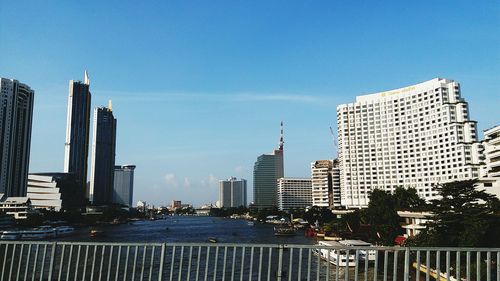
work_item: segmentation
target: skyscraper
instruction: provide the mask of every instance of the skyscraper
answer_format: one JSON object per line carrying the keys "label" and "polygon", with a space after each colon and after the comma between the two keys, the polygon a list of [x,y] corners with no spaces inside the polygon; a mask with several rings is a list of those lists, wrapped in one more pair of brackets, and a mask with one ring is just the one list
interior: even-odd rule
{"label": "skyscraper", "polygon": [[341,203],[340,176],[340,172],[337,159],[333,160],[318,160],[312,163],[311,164],[312,192],[312,205],[315,206],[331,208],[340,207]]}
{"label": "skyscraper", "polygon": [[284,151],[283,128],[283,122],[281,122],[281,129],[280,140],[278,149],[276,149],[270,154],[264,154],[258,157],[254,165],[254,206],[259,209],[277,207],[277,179],[284,177],[284,166],[283,155]]}
{"label": "skyscraper", "polygon": [[29,86],[12,79],[0,78],[0,144],[0,193],[10,197],[24,197],[27,193],[27,186],[29,162],[33,112],[34,92]]}
{"label": "skyscraper", "polygon": [[69,82],[69,90],[67,114],[66,140],[65,145],[64,173],[73,173],[77,182],[81,185],[81,193],[77,196],[86,196],[87,177],[88,155],[90,121],[91,95],[89,88],[90,83],[87,71],[85,71],[84,78],[84,82],[71,80]]}
{"label": "skyscraper", "polygon": [[234,177],[231,178],[224,180],[219,181],[219,197],[220,207],[226,208],[233,207],[247,206],[247,181],[244,179],[238,180]]}
{"label": "skyscraper", "polygon": [[112,203],[112,199],[114,183],[115,154],[116,138],[116,119],[114,118],[110,100],[110,104],[108,108],[104,107],[96,108],[94,112],[93,135],[92,152],[91,175],[89,195],[92,203],[96,205],[103,205]]}
{"label": "skyscraper", "polygon": [[121,166],[115,166],[114,175],[114,185],[112,199],[112,203],[116,204],[127,205],[128,207],[132,207],[133,193],[134,175],[134,171],[136,167],[135,165],[123,165]]}
{"label": "skyscraper", "polygon": [[337,106],[337,114],[339,145],[339,157],[342,204],[348,207],[367,207],[370,191],[377,188],[391,193],[399,186],[415,188],[422,198],[431,199],[437,197],[437,191],[432,187],[437,183],[477,178],[479,174],[479,144],[477,140],[476,122],[469,119],[468,103],[461,97],[459,83],[452,80],[438,78],[418,84],[394,90],[357,97],[354,103],[344,104]]}

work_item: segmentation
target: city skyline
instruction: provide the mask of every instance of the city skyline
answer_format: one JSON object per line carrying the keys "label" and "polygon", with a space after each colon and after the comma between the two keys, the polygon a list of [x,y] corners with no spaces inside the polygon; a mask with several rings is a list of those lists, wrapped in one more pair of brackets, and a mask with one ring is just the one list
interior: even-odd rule
{"label": "city skyline", "polygon": [[[478,139],[483,139],[483,130],[499,123],[498,117],[500,60],[496,45],[500,45],[498,3],[485,3],[481,6],[467,3],[433,3],[431,10],[428,3],[396,3],[384,5],[369,4],[344,6],[325,2],[315,5],[274,3],[233,3],[229,5],[174,3],[153,5],[135,11],[133,5],[125,3],[119,8],[103,4],[98,9],[74,4],[48,5],[29,1],[20,3],[6,3],[0,12],[0,36],[11,41],[0,40],[0,52],[9,55],[2,58],[0,76],[20,80],[36,92],[34,110],[30,167],[31,173],[63,170],[68,80],[78,78],[85,69],[89,70],[92,87],[92,109],[106,104],[112,98],[120,116],[120,126],[117,130],[117,163],[132,163],[138,166],[134,188],[134,201],[143,200],[158,205],[177,199],[197,205],[217,201],[218,180],[231,176],[252,179],[253,163],[258,156],[277,146],[279,121],[285,120],[287,152],[285,158],[286,177],[310,177],[310,163],[319,159],[332,159],[335,153],[328,128],[336,124],[336,105],[350,102],[357,96],[412,85],[438,77],[452,79],[461,82],[462,96],[469,102],[471,119],[478,121]],[[33,24],[17,22],[10,10],[22,10]],[[150,23],[132,19],[148,9],[155,20]],[[224,8],[230,8],[232,13],[225,13]]]}

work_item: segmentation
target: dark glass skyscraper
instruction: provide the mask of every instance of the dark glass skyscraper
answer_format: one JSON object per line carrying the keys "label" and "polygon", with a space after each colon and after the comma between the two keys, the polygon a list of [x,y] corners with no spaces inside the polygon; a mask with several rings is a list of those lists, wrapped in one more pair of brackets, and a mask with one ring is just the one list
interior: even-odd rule
{"label": "dark glass skyscraper", "polygon": [[87,72],[85,72],[84,82],[78,81],[70,80],[69,85],[69,91],[67,115],[67,123],[65,149],[64,172],[73,174],[76,180],[81,187],[81,192],[78,196],[85,196],[87,177],[88,155],[90,119],[91,95],[89,88],[90,83]]}
{"label": "dark glass skyscraper", "polygon": [[279,148],[274,150],[272,154],[264,154],[258,157],[258,158],[254,165],[254,206],[259,209],[277,207],[277,180],[282,177],[284,177],[284,169],[283,154],[284,150],[283,145],[284,144],[283,137],[283,121],[281,124],[281,136],[279,146]]}
{"label": "dark glass skyscraper", "polygon": [[34,92],[30,87],[16,80],[10,79],[0,78],[0,181],[0,193],[10,197],[25,197],[27,193],[27,186],[30,150],[33,112]]}
{"label": "dark glass skyscraper", "polygon": [[94,112],[93,135],[91,172],[90,189],[89,194],[93,205],[104,205],[112,203],[113,193],[115,166],[116,127],[117,122],[115,118],[114,118],[110,102],[109,108],[104,107],[96,108]]}

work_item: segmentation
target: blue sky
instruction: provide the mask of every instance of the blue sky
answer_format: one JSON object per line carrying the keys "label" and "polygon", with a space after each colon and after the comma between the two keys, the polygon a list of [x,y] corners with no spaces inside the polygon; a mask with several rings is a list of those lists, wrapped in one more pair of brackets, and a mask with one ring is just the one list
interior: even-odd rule
{"label": "blue sky", "polygon": [[335,153],[328,128],[336,123],[336,104],[354,101],[356,95],[398,88],[438,77],[454,79],[461,83],[463,96],[469,101],[472,119],[477,120],[480,131],[500,123],[500,1],[159,1],[3,1],[0,10],[0,76],[18,79],[36,90],[30,172],[62,171],[63,167],[68,79],[82,80],[85,68],[90,72],[93,107],[104,105],[111,98],[118,127],[116,164],[137,164],[134,201],[143,200],[158,205],[177,199],[196,204],[215,202],[218,196],[217,180],[234,176],[248,178],[251,195],[253,164],[259,154],[271,152],[278,144],[280,120],[285,122],[285,175],[297,177],[310,176],[310,161],[331,158]]}

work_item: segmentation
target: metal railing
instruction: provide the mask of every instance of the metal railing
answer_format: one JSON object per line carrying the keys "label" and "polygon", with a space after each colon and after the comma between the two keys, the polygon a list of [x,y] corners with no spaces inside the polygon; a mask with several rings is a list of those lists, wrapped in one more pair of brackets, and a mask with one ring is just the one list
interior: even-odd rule
{"label": "metal railing", "polygon": [[0,281],[9,280],[112,280],[116,281],[120,280],[202,280],[206,281],[227,280],[251,281],[270,280],[287,281],[318,280],[427,280],[500,280],[500,249],[468,248],[415,248],[393,247],[334,247],[303,245],[234,244],[184,243],[158,243],[154,244],[122,243],[46,242],[13,242],[0,242]]}

